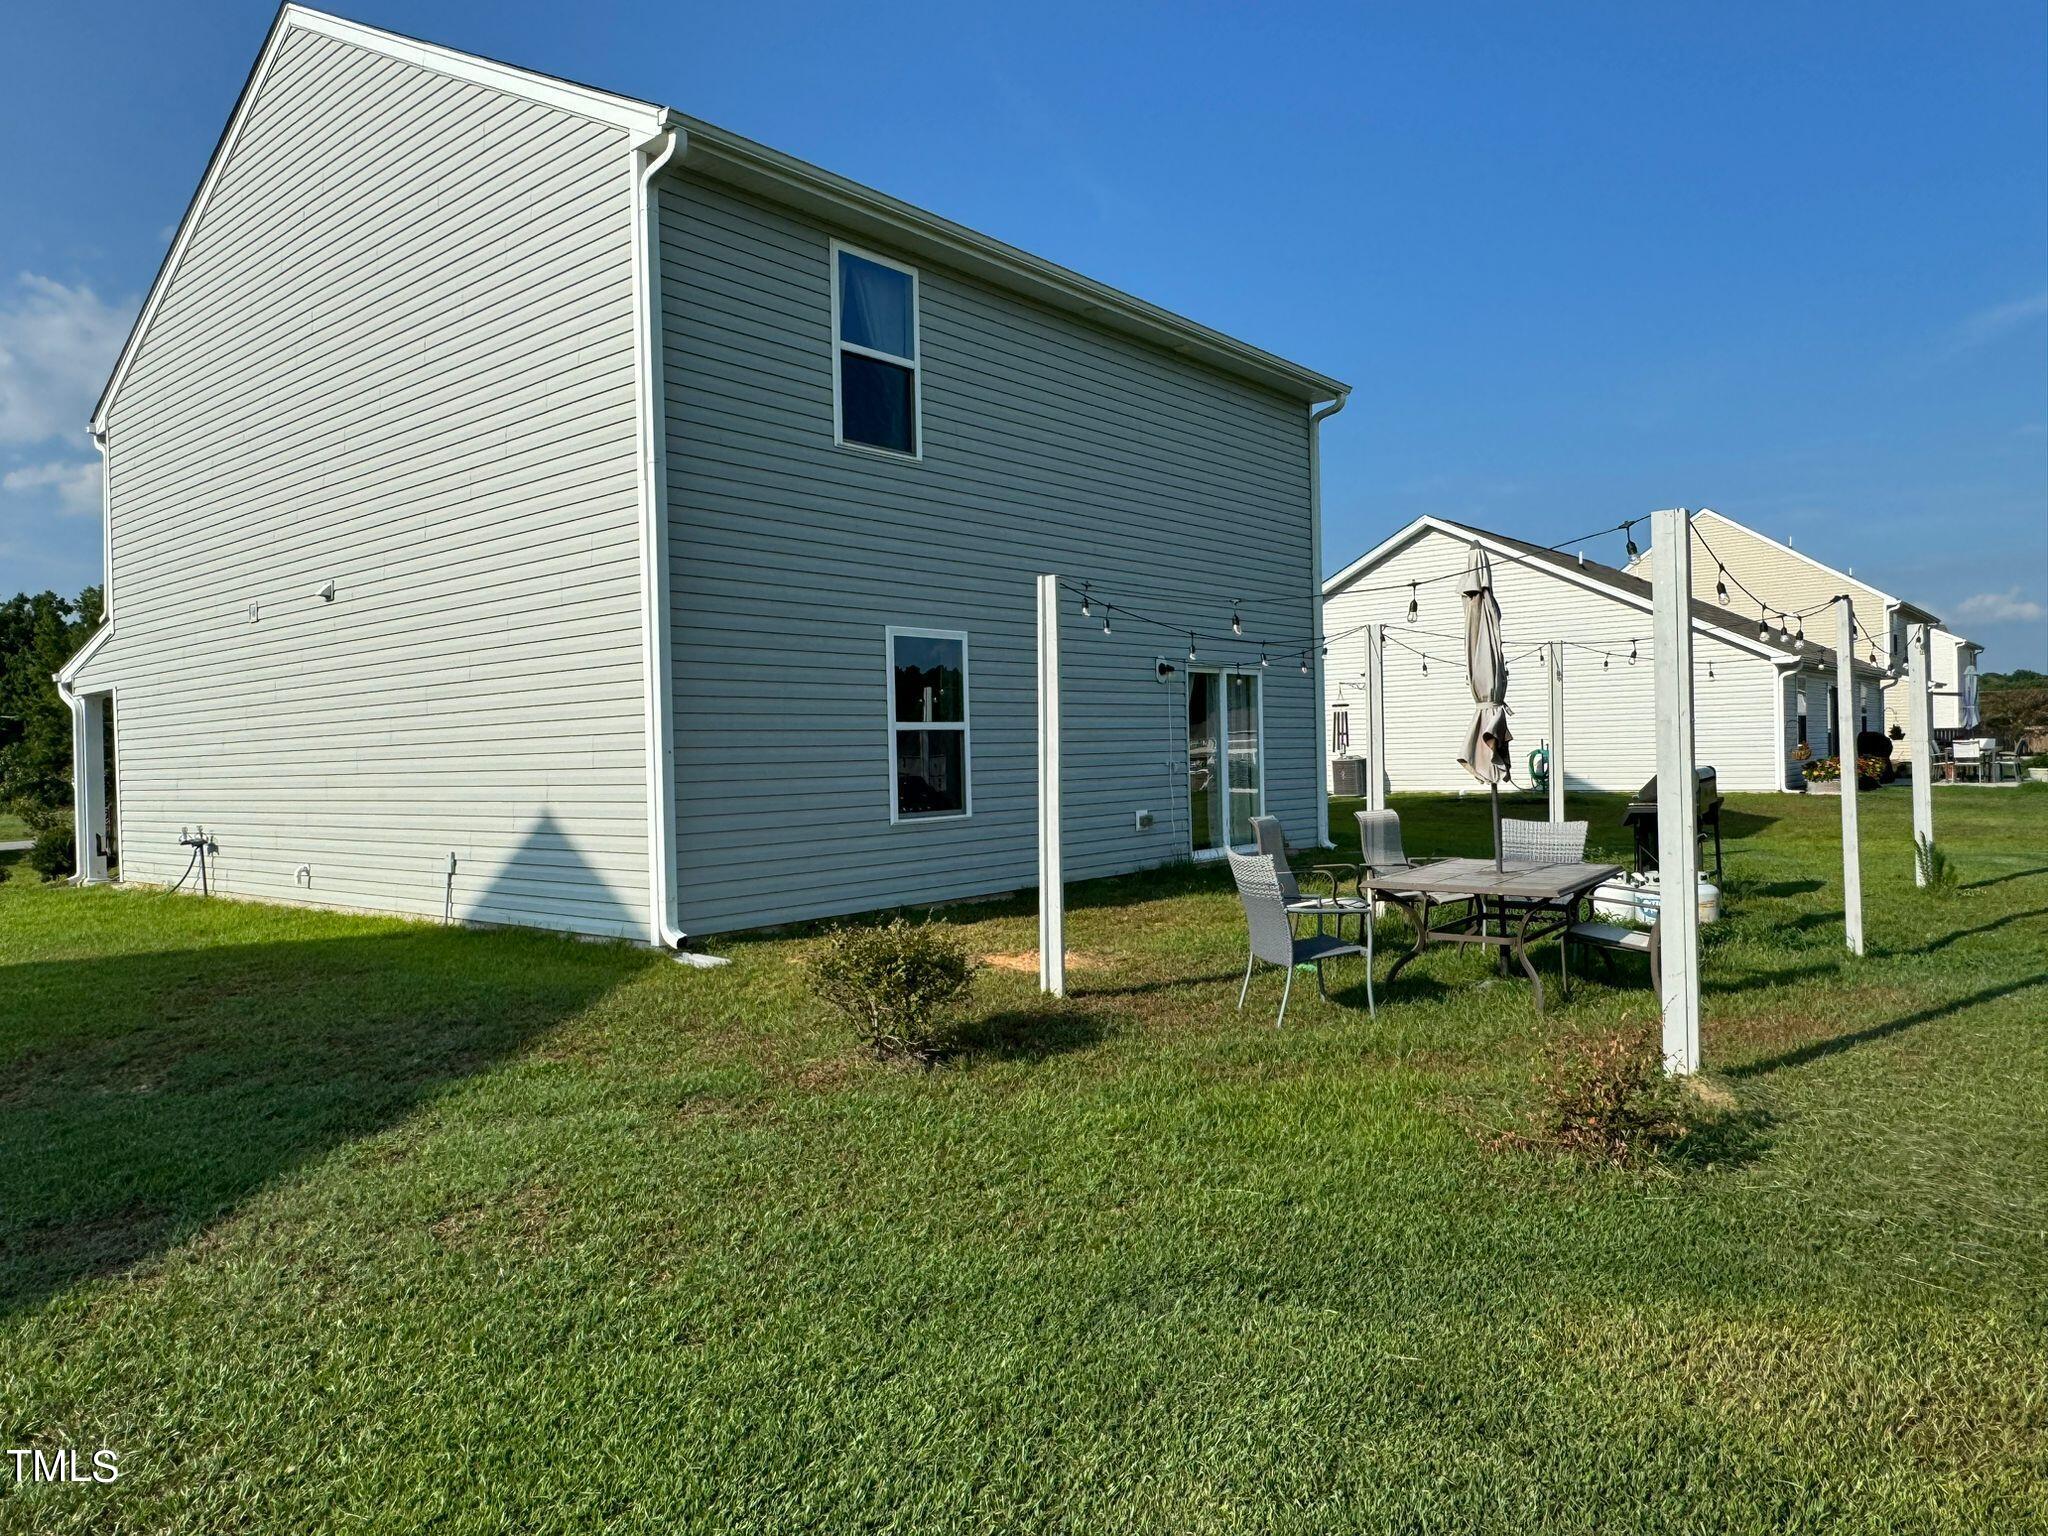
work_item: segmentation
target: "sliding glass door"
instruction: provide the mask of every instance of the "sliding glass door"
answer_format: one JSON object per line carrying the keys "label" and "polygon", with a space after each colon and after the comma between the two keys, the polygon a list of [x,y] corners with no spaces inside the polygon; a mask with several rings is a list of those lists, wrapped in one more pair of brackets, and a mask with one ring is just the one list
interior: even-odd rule
{"label": "sliding glass door", "polygon": [[1218,855],[1227,845],[1246,849],[1252,845],[1251,818],[1261,813],[1263,784],[1260,725],[1259,676],[1255,673],[1193,672],[1188,673],[1187,722],[1188,777],[1192,851],[1197,855]]}

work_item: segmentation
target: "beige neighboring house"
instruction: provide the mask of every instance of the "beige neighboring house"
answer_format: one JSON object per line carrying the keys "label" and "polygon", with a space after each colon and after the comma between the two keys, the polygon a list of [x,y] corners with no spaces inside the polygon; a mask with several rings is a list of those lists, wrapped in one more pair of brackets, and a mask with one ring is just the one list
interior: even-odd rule
{"label": "beige neighboring house", "polygon": [[[1456,760],[1473,712],[1464,669],[1459,578],[1475,543],[1488,552],[1502,615],[1516,784],[1531,783],[1530,755],[1549,735],[1549,682],[1540,646],[1565,642],[1563,772],[1570,790],[1632,794],[1655,773],[1655,711],[1650,581],[1619,569],[1444,518],[1417,517],[1324,584],[1326,712],[1333,758],[1367,756],[1370,685],[1367,630],[1383,628],[1387,788],[1393,791],[1459,792],[1479,787]],[[1804,644],[1757,630],[1753,618],[1694,599],[1694,705],[1697,762],[1715,767],[1722,791],[1802,790],[1805,782],[1791,755],[1804,742],[1817,757],[1835,754],[1831,707],[1837,674],[1834,652],[1813,636]],[[1877,716],[1883,671],[1859,660],[1855,667],[1858,708]]]}
{"label": "beige neighboring house", "polygon": [[[1892,672],[1883,685],[1881,712],[1859,728],[1888,730],[1895,725],[1911,731],[1905,698],[1908,630],[1913,624],[1930,624],[1930,678],[1933,684],[1932,719],[1936,731],[1974,725],[1976,660],[1981,647],[1940,627],[1938,616],[1855,577],[1853,570],[1836,568],[1708,508],[1692,518],[1697,535],[1692,565],[1696,598],[1720,603],[1719,584],[1726,582],[1728,607],[1754,621],[1752,593],[1763,599],[1774,625],[1779,615],[1810,609],[1845,592],[1851,597],[1861,630],[1856,648],[1859,660],[1876,663]],[[1836,639],[1833,610],[1811,616],[1809,638],[1830,646]],[[1647,549],[1626,567],[1633,574],[1648,577],[1650,555]]]}

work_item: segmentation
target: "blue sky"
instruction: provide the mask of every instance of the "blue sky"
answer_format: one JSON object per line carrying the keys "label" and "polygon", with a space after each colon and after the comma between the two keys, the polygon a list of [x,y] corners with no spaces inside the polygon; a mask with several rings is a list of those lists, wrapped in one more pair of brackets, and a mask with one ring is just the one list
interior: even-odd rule
{"label": "blue sky", "polygon": [[[1415,514],[1435,511],[1547,542],[1661,505],[1711,505],[1942,614],[1988,647],[1987,668],[2048,665],[2048,11],[2036,1],[1908,8],[1842,4],[1289,7],[1117,6],[563,5],[362,0],[347,15],[680,107],[898,194],[1356,384],[1351,406],[1326,429],[1326,554],[1333,569]],[[98,574],[97,484],[83,421],[270,22],[266,4],[106,4],[15,8],[0,95],[0,588],[76,587]]]}

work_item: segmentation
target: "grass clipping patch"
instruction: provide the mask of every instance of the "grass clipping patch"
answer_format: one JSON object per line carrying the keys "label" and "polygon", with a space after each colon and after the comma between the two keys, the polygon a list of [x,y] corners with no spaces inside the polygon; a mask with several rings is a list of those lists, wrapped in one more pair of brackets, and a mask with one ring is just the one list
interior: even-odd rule
{"label": "grass clipping patch", "polygon": [[848,1019],[876,1057],[929,1063],[953,1042],[958,1032],[957,1007],[972,989],[974,966],[964,944],[951,930],[930,922],[914,925],[899,916],[883,926],[841,926],[819,941],[806,959],[805,972],[815,993]]}
{"label": "grass clipping patch", "polygon": [[1647,1026],[1587,1040],[1566,1040],[1536,1077],[1537,1107],[1525,1126],[1494,1132],[1484,1138],[1489,1149],[1545,1152],[1600,1166],[1637,1167],[1683,1150],[1709,1129],[1717,1129],[1739,1116],[1735,1101],[1726,1091],[1695,1079],[1674,1078],[1663,1071],[1659,1035]]}

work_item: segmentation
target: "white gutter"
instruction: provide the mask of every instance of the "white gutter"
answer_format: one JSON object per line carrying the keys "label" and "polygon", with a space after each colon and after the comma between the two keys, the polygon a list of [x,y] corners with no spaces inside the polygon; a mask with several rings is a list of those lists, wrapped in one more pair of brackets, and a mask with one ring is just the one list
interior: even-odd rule
{"label": "white gutter", "polygon": [[652,182],[685,145],[684,135],[662,114],[663,131],[634,148],[632,162],[636,376],[640,395],[638,459],[642,514],[641,539],[645,694],[649,803],[650,941],[693,966],[713,966],[724,961],[681,951],[688,935],[680,928],[675,882],[678,865],[676,821],[672,622],[670,599],[665,401],[658,281],[658,206]]}
{"label": "white gutter", "polygon": [[1334,848],[1328,829],[1328,713],[1325,677],[1324,610],[1324,582],[1322,576],[1322,507],[1320,453],[1320,434],[1322,422],[1342,410],[1348,401],[1348,390],[1309,414],[1309,468],[1311,499],[1312,601],[1312,634],[1315,644],[1313,667],[1314,706],[1316,714],[1314,781],[1319,846]]}

